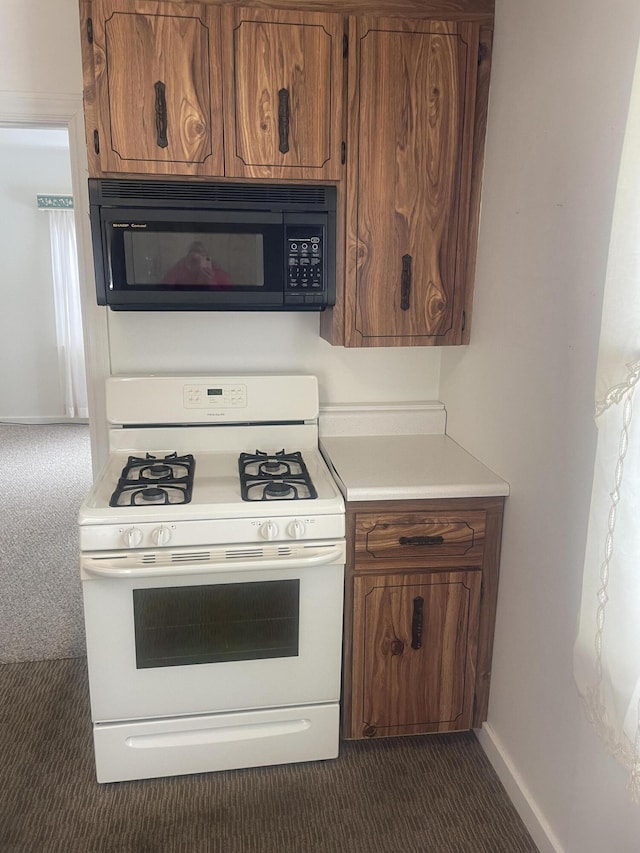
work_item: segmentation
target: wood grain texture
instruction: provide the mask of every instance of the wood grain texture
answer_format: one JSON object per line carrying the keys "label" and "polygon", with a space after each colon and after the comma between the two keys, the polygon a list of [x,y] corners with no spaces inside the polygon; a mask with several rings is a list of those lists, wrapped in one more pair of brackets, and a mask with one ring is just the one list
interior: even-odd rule
{"label": "wood grain texture", "polygon": [[[411,18],[477,21],[488,21],[493,19],[496,0],[381,0],[377,2],[373,0],[255,0],[248,5],[256,8],[294,10],[299,10],[303,4],[306,11],[315,12],[334,12],[346,15],[362,15],[395,16],[405,18]],[[243,7],[247,5],[246,0],[202,0],[207,4]],[[170,0],[170,2],[180,2],[180,0]]]}
{"label": "wood grain texture", "polygon": [[[360,576],[354,581],[354,605],[352,734],[369,736],[462,730],[470,727],[473,706],[480,584],[480,574],[476,572],[453,572],[433,574],[407,573],[374,577]],[[423,600],[422,635],[420,648],[412,647],[415,598]]]}
{"label": "wood grain texture", "polygon": [[89,177],[98,177],[102,175],[102,170],[99,157],[95,149],[94,140],[94,132],[98,127],[98,121],[96,99],[95,72],[93,47],[88,35],[90,19],[92,28],[92,7],[91,0],[79,0],[80,33],[83,79],[83,101],[88,170]]}
{"label": "wood grain texture", "polygon": [[[94,56],[100,142],[100,160],[103,171],[212,176],[221,175],[223,167],[222,96],[219,55],[219,9],[205,4],[177,4],[141,0],[133,6],[126,0],[93,0]],[[165,85],[167,140],[166,148],[159,144],[155,87],[159,81]]]}
{"label": "wood grain texture", "polygon": [[[232,8],[223,9],[223,46],[225,75],[226,131],[226,174],[232,176],[329,180],[340,178],[343,170],[340,154],[343,137],[342,114],[343,92],[343,19],[340,15]],[[289,101],[288,151],[280,150],[279,119],[279,93],[286,89]]]}
{"label": "wood grain texture", "polygon": [[[418,578],[420,583],[438,582],[443,575],[471,575],[478,586],[477,645],[473,646],[474,665],[471,695],[470,717],[465,717],[467,727],[479,727],[486,718],[488,705],[497,596],[503,510],[505,499],[501,497],[424,500],[348,502],[346,518],[347,553],[345,602],[345,626],[343,684],[343,734],[347,739],[386,734],[404,734],[447,730],[441,723],[425,725],[418,729],[404,728],[394,731],[377,729],[373,734],[363,722],[362,713],[366,703],[363,685],[366,652],[364,636],[365,614],[365,590],[375,587],[384,590],[390,578],[403,579]],[[375,531],[376,522],[410,524],[420,521],[438,519],[463,521],[478,529],[478,540],[466,554],[443,556],[393,558],[393,546],[389,540],[389,557],[372,558],[364,547],[367,532]],[[384,693],[390,683],[388,675],[382,673],[376,681],[377,688]],[[377,697],[376,701],[391,709],[395,700]],[[452,688],[446,684],[444,703],[451,702]],[[381,527],[382,541],[389,538]]]}
{"label": "wood grain texture", "polygon": [[[347,272],[347,287],[356,293],[347,310],[347,341],[352,345],[392,345],[396,343],[459,343],[462,316],[468,207],[472,169],[473,117],[478,26],[451,22],[424,22],[361,18],[357,22],[348,79],[357,81],[357,89],[351,89],[350,155],[357,161],[357,174],[350,170],[349,192],[356,197],[350,206],[355,216],[346,251],[354,258]],[[411,257],[412,281],[408,310],[402,310],[402,258]]]}
{"label": "wood grain texture", "polygon": [[482,26],[480,30],[479,57],[474,114],[473,155],[473,170],[471,178],[467,232],[467,244],[464,301],[464,321],[462,325],[462,344],[469,344],[470,334],[477,251],[483,171],[490,81],[493,34],[493,26]]}
{"label": "wood grain texture", "polygon": [[361,568],[370,567],[381,561],[404,566],[423,565],[427,562],[430,567],[439,568],[453,565],[469,567],[474,566],[481,567],[484,547],[486,512],[477,512],[443,515],[436,513],[358,513],[355,526],[355,551],[356,565]]}
{"label": "wood grain texture", "polygon": [[[346,189],[345,180],[337,183],[336,234],[336,300],[335,305],[324,310],[320,315],[319,332],[321,337],[334,346],[344,346],[345,340],[345,272],[346,258],[345,249],[346,227]],[[344,108],[346,113],[346,99],[344,99]]]}
{"label": "wood grain texture", "polygon": [[499,499],[501,504],[488,507],[485,552],[482,573],[482,594],[479,627],[476,679],[476,692],[473,723],[473,728],[478,728],[487,719],[491,676],[494,635],[497,606],[498,588],[503,519],[504,499]]}
{"label": "wood grain texture", "polygon": [[346,553],[344,615],[343,644],[342,691],[341,702],[341,714],[342,732],[345,737],[350,737],[353,693],[352,688],[352,671],[353,661],[354,585],[353,580],[355,567],[354,552],[356,513],[347,512],[345,517],[346,537],[347,548]]}

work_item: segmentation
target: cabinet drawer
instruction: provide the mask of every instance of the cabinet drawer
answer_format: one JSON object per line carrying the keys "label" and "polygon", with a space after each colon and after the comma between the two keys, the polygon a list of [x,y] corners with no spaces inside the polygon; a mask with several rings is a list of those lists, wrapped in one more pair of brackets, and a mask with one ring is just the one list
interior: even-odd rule
{"label": "cabinet drawer", "polygon": [[355,568],[360,568],[392,563],[399,566],[443,567],[450,566],[482,567],[486,525],[486,511],[472,511],[459,513],[420,512],[414,513],[359,513],[356,518],[355,529]]}

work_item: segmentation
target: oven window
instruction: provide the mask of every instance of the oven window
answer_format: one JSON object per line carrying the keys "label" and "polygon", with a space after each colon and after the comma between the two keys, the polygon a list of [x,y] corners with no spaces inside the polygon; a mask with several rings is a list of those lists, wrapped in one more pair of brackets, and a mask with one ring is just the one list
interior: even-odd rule
{"label": "oven window", "polygon": [[147,668],[298,656],[299,627],[299,579],[289,580],[133,590],[133,597],[137,669]]}

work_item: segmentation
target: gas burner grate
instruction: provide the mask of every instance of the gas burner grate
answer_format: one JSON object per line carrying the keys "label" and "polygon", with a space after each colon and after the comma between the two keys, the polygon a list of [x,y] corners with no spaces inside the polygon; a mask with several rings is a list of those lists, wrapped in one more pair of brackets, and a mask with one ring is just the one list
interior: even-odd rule
{"label": "gas burner grate", "polygon": [[122,506],[152,506],[189,503],[191,501],[195,466],[195,460],[192,454],[179,455],[175,452],[161,456],[156,456],[148,453],[144,456],[130,456],[123,469],[109,503],[111,507]]}
{"label": "gas burner grate", "polygon": [[295,500],[316,499],[318,495],[299,450],[287,454],[284,450],[271,454],[258,450],[254,453],[241,453],[238,461],[239,467],[242,500],[247,501]]}

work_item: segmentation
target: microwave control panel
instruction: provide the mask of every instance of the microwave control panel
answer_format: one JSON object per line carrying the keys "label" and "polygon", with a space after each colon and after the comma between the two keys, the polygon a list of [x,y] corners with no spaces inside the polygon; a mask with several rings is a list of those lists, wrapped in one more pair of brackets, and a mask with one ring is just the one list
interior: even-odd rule
{"label": "microwave control panel", "polygon": [[323,241],[324,229],[320,226],[290,226],[286,230],[286,262],[287,266],[285,296],[285,302],[293,300],[311,304],[324,302],[325,283],[324,278],[324,246]]}

